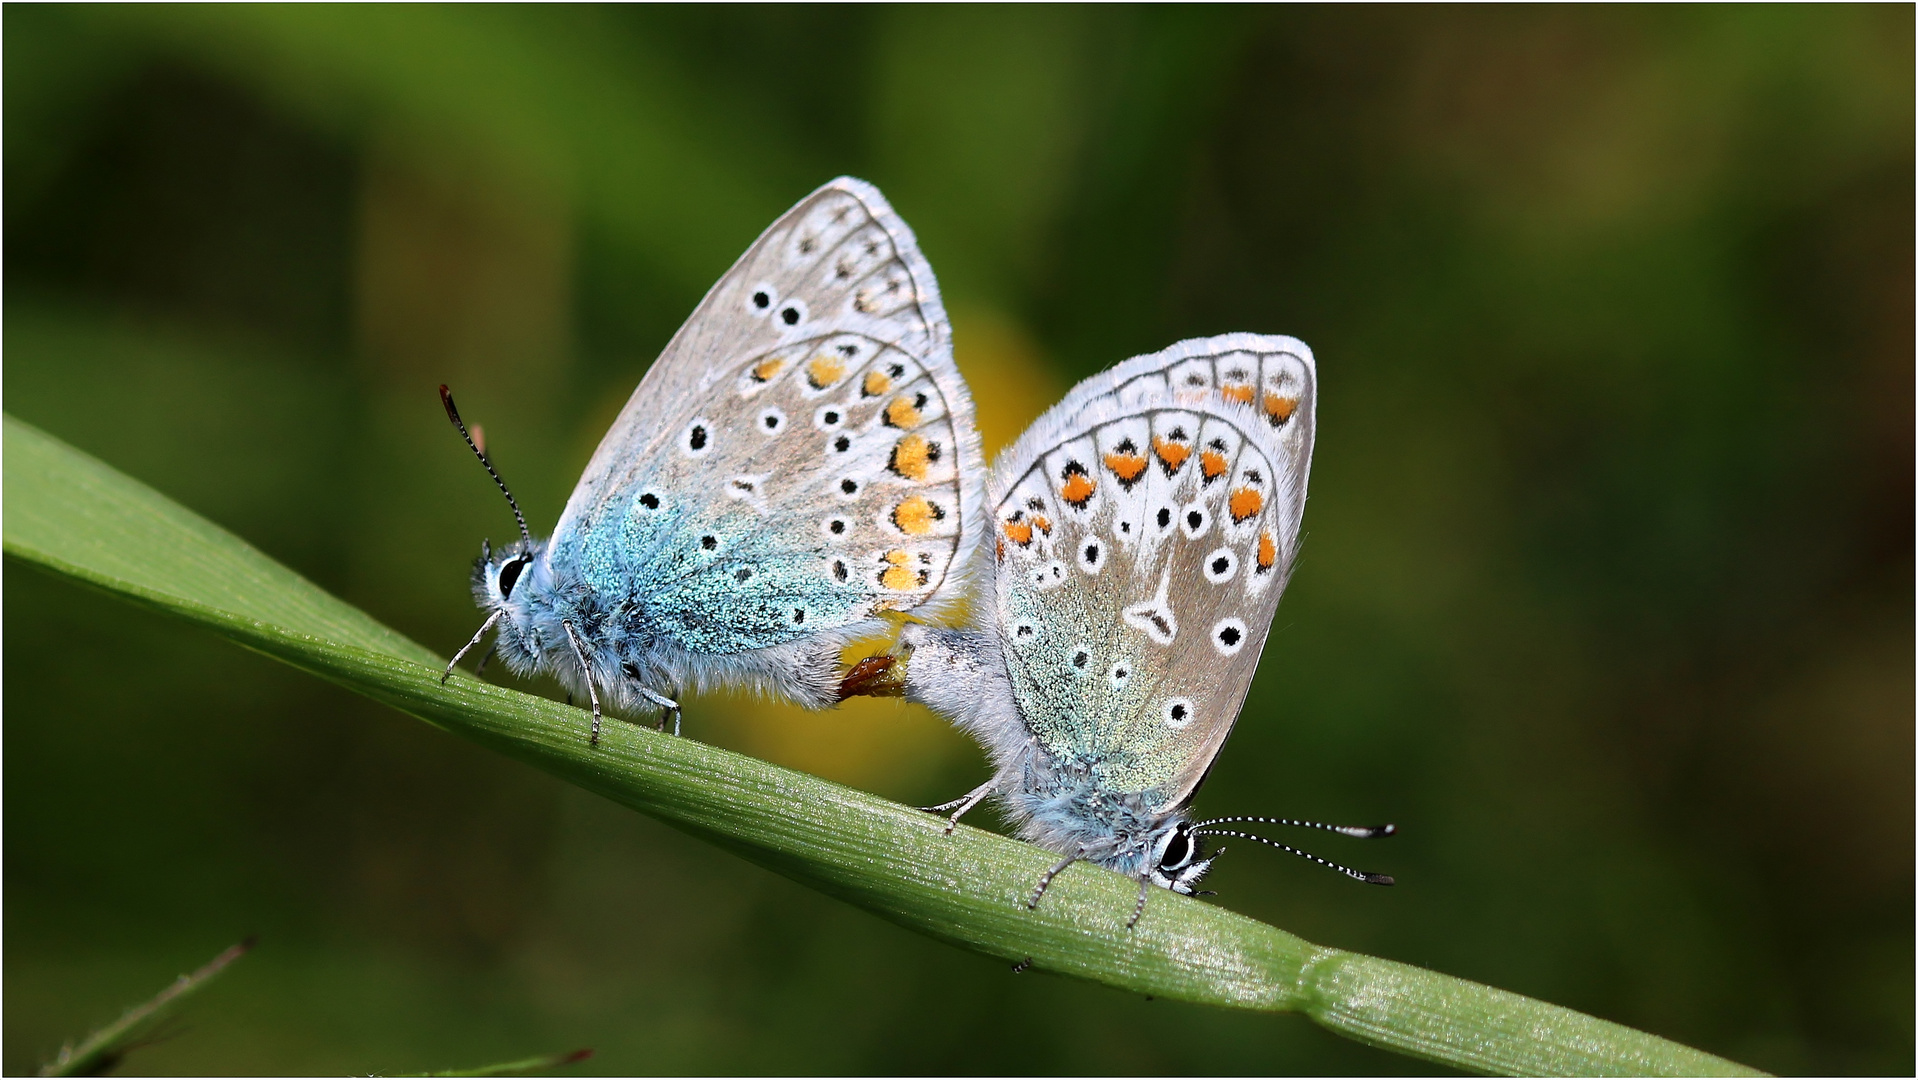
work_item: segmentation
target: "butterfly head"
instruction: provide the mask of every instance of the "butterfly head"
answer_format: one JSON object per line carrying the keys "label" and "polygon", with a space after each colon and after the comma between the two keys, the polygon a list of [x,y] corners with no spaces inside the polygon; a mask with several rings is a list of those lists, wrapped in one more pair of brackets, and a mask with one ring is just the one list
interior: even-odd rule
{"label": "butterfly head", "polygon": [[1182,818],[1176,818],[1164,824],[1153,838],[1150,858],[1146,867],[1146,878],[1154,884],[1185,895],[1194,894],[1196,884],[1224,849],[1207,856],[1203,854],[1201,837],[1195,832],[1192,823]]}
{"label": "butterfly head", "polygon": [[532,619],[532,598],[535,592],[534,580],[543,564],[544,541],[519,540],[495,550],[483,540],[481,557],[474,564],[472,587],[475,600],[483,610],[501,615],[510,630],[521,630]]}

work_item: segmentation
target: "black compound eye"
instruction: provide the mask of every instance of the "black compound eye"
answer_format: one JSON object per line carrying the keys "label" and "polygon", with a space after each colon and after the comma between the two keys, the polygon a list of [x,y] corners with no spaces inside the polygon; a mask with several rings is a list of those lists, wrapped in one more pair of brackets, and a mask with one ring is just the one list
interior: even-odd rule
{"label": "black compound eye", "polygon": [[1160,869],[1168,871],[1174,871],[1182,868],[1191,860],[1193,853],[1193,846],[1185,830],[1179,829],[1173,832],[1160,861]]}
{"label": "black compound eye", "polygon": [[502,566],[498,579],[500,592],[503,599],[509,598],[515,585],[531,559],[530,555],[522,555]]}

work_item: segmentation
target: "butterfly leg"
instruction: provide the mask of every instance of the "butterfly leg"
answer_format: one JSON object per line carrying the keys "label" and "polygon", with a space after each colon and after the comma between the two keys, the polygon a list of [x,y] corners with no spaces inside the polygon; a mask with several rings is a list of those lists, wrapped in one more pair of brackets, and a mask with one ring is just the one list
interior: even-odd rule
{"label": "butterfly leg", "polygon": [[937,814],[952,810],[944,834],[950,836],[953,832],[960,817],[986,798],[996,789],[998,782],[996,777],[958,799],[930,807],[921,808],[927,812]]}
{"label": "butterfly leg", "polygon": [[593,718],[589,745],[597,747],[602,724],[602,711],[592,677],[591,669],[587,662],[583,648],[570,621],[563,621],[562,624],[576,657],[581,665],[592,708]]}
{"label": "butterfly leg", "polygon": [[458,663],[472,648],[476,647],[488,632],[502,616],[503,612],[495,611],[484,623],[479,630],[466,645],[459,650],[449,662],[440,681],[441,685],[445,685]]}
{"label": "butterfly leg", "polygon": [[497,638],[493,645],[482,657],[475,667],[474,672],[474,676],[478,678],[482,676],[483,672],[493,657],[497,654],[498,648]]}
{"label": "butterfly leg", "polygon": [[660,706],[662,710],[657,727],[663,731],[666,718],[670,715],[673,721],[673,734],[677,737],[681,732],[681,709],[679,703],[656,692],[640,684],[637,688],[642,696],[654,704]]}
{"label": "butterfly leg", "polygon": [[1042,875],[1032,897],[1027,906],[1029,910],[1034,909],[1049,887],[1055,877],[1071,865],[1085,857],[1086,849],[1082,846],[1078,852],[1062,860]]}
{"label": "butterfly leg", "polygon": [[1142,878],[1140,882],[1140,893],[1134,911],[1125,926],[1129,930],[1133,929],[1141,918],[1146,906],[1151,885],[1149,880]]}

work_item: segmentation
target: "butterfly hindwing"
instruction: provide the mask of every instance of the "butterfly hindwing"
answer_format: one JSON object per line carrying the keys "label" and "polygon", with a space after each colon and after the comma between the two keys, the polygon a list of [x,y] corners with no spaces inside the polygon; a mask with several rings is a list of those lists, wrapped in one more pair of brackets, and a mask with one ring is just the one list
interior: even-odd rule
{"label": "butterfly hindwing", "polygon": [[734,654],[775,647],[811,636],[848,637],[874,613],[940,602],[955,593],[955,563],[979,532],[980,454],[969,397],[951,359],[950,334],[935,281],[909,230],[872,186],[844,177],[820,188],[773,224],[708,294],[648,373],[595,453],[555,532],[555,557],[578,565],[581,579],[600,592],[635,591],[667,645],[692,654]]}
{"label": "butterfly hindwing", "polygon": [[1189,798],[1222,745],[1242,705],[1295,554],[1310,462],[1315,375],[1310,351],[1291,338],[1233,335],[1181,344],[1088,381],[1032,427],[1002,462],[986,499],[994,520],[994,603],[1013,691],[1028,730],[1055,760],[1096,770],[1101,791],[1155,794],[1161,806],[1176,806]]}

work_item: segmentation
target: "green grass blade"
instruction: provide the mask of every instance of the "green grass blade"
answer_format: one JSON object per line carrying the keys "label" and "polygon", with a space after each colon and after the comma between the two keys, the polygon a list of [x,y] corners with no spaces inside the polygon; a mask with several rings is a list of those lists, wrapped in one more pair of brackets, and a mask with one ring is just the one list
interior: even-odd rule
{"label": "green grass blade", "polygon": [[582,1049],[564,1053],[546,1055],[463,1070],[450,1070],[412,1075],[431,1077],[473,1077],[516,1076],[544,1072],[581,1062],[594,1056],[592,1049]]}
{"label": "green grass blade", "polygon": [[136,1040],[147,1034],[185,999],[250,951],[254,943],[249,939],[226,949],[196,971],[182,975],[152,998],[127,1010],[117,1019],[92,1033],[76,1045],[68,1044],[39,1071],[42,1077],[103,1075],[113,1070],[129,1051],[137,1047]]}
{"label": "green grass blade", "polygon": [[1023,903],[1053,854],[965,826],[948,837],[937,817],[734,753],[627,724],[609,724],[598,750],[587,746],[588,713],[463,676],[439,685],[442,660],[152,490],[9,416],[5,422],[6,554],[193,622],[718,844],[770,869],[929,936],[998,957],[1144,994],[1236,1008],[1303,1012],[1328,1029],[1364,1042],[1478,1072],[1550,1075],[1751,1075],[1748,1068],[1614,1023],[1437,973],[1311,944],[1291,934],[1196,900],[1157,890],[1136,930],[1125,929],[1137,891],[1131,880],[1082,863],[1063,873],[1035,912]]}

